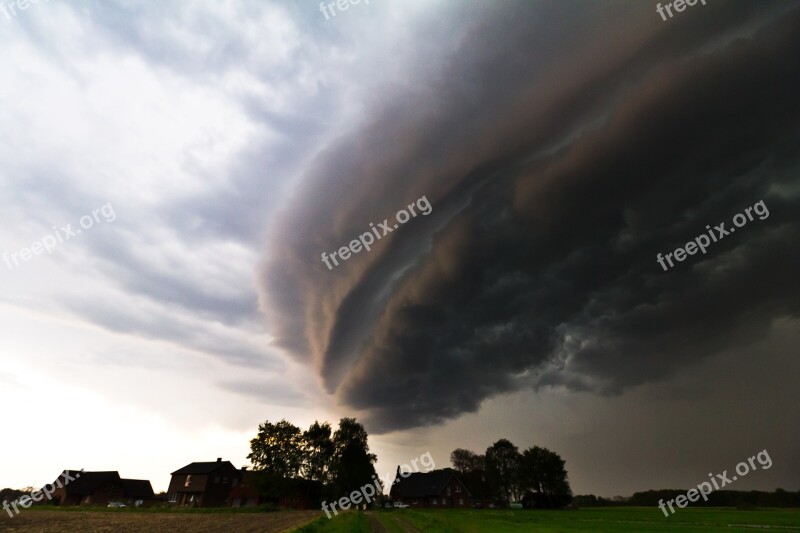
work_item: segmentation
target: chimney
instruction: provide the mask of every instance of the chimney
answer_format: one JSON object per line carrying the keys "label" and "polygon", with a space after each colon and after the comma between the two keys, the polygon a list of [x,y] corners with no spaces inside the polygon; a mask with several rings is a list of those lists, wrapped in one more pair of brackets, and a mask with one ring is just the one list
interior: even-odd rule
{"label": "chimney", "polygon": [[222,460],[222,458],[217,458],[217,461],[215,462],[220,463]]}

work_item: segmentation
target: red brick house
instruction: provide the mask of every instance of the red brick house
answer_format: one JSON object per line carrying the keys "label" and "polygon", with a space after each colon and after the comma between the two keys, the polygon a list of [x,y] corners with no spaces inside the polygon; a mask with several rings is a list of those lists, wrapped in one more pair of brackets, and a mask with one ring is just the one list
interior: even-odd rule
{"label": "red brick house", "polygon": [[[117,471],[81,472],[73,470],[62,473],[54,484],[57,488],[52,493],[52,499],[55,504],[68,506],[87,505],[106,505],[112,501],[122,502],[131,505],[141,505],[155,497],[149,480],[142,480],[122,479]],[[74,479],[64,484],[66,472]]]}
{"label": "red brick house", "polygon": [[391,486],[390,496],[393,501],[404,503],[413,507],[424,508],[471,508],[471,495],[455,471],[451,469],[436,470],[425,473],[411,473],[409,477],[403,478],[398,467],[397,482]]}
{"label": "red brick house", "polygon": [[218,507],[225,506],[232,489],[238,486],[242,473],[229,462],[219,458],[214,462],[195,462],[173,472],[168,491],[170,504],[181,506],[202,507]]}
{"label": "red brick house", "polygon": [[255,507],[259,505],[260,501],[260,494],[257,481],[258,477],[256,473],[247,471],[245,467],[240,470],[239,482],[232,486],[225,505],[234,508],[247,507]]}

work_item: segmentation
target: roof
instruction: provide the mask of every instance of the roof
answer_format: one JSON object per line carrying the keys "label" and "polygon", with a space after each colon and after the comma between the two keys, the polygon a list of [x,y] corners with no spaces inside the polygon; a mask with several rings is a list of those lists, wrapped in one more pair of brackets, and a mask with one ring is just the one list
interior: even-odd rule
{"label": "roof", "polygon": [[466,487],[474,499],[493,499],[494,494],[486,478],[485,471],[480,469],[479,469],[468,472],[460,473],[459,474],[460,479]]}
{"label": "roof", "polygon": [[426,473],[413,473],[406,478],[400,477],[398,482],[391,487],[391,494],[393,497],[416,498],[421,498],[439,495],[452,478],[455,477],[462,483],[453,469],[442,469],[433,471]]}
{"label": "roof", "polygon": [[214,462],[194,462],[182,468],[171,473],[171,475],[199,475],[210,474],[222,467],[226,467],[235,470],[236,469],[231,462],[218,460]]}
{"label": "roof", "polygon": [[75,470],[68,471],[76,473],[71,475],[74,479],[64,484],[64,476],[63,472],[58,479],[63,484],[65,489],[68,494],[85,495],[92,495],[99,487],[108,482],[118,482],[120,478],[117,471],[109,471],[91,472]]}
{"label": "roof", "polygon": [[125,497],[136,499],[148,499],[153,498],[154,494],[151,484],[149,480],[121,479]]}

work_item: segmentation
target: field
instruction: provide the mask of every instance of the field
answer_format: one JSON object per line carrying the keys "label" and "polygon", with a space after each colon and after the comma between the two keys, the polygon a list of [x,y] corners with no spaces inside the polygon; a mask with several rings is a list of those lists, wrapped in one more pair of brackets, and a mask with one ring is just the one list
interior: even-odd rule
{"label": "field", "polygon": [[214,533],[253,532],[274,533],[295,530],[299,527],[312,521],[322,513],[318,511],[285,511],[265,513],[185,513],[104,511],[28,510],[15,517],[11,518],[4,512],[0,518],[0,532],[48,533],[77,532],[98,533],[115,532],[126,533],[143,532],[154,533],[165,532],[192,533],[203,532]]}
{"label": "field", "polygon": [[399,533],[566,532],[590,531],[600,533],[678,531],[701,532],[741,532],[766,531],[787,533],[800,532],[800,509],[782,509],[738,511],[733,509],[684,509],[666,519],[657,508],[596,508],[570,511],[481,510],[477,511],[439,510],[399,510],[344,513],[329,521],[320,511],[285,511],[265,513],[133,512],[122,511],[48,510],[29,510],[12,519],[4,514],[0,519],[0,531],[51,533],[66,531],[99,533],[104,532],[187,532],[229,533],[297,531],[301,533]]}
{"label": "field", "polygon": [[761,531],[800,532],[800,509],[762,510],[738,511],[734,509],[685,509],[666,519],[658,509],[642,508],[595,508],[575,511],[525,511],[521,510],[447,511],[400,510],[367,512],[363,514],[349,513],[330,520],[324,518],[302,528],[301,533],[363,533],[381,532],[394,533],[417,532],[433,533],[530,532],[567,532],[588,531],[600,533],[629,532],[687,531],[692,532],[746,532]]}

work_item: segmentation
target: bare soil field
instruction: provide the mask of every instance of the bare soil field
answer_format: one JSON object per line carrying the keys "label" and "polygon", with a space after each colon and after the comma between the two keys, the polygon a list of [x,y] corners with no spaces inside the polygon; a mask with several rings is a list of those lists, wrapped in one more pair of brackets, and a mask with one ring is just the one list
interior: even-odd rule
{"label": "bare soil field", "polygon": [[267,533],[291,531],[320,517],[320,511],[285,511],[270,513],[221,513],[215,514],[169,513],[89,512],[38,511],[24,512],[11,519],[5,512],[0,518],[0,532],[11,532],[61,533],[65,531],[94,533],[109,532],[127,533],[140,532],[157,533],[161,532],[194,533],[200,532],[217,533]]}

